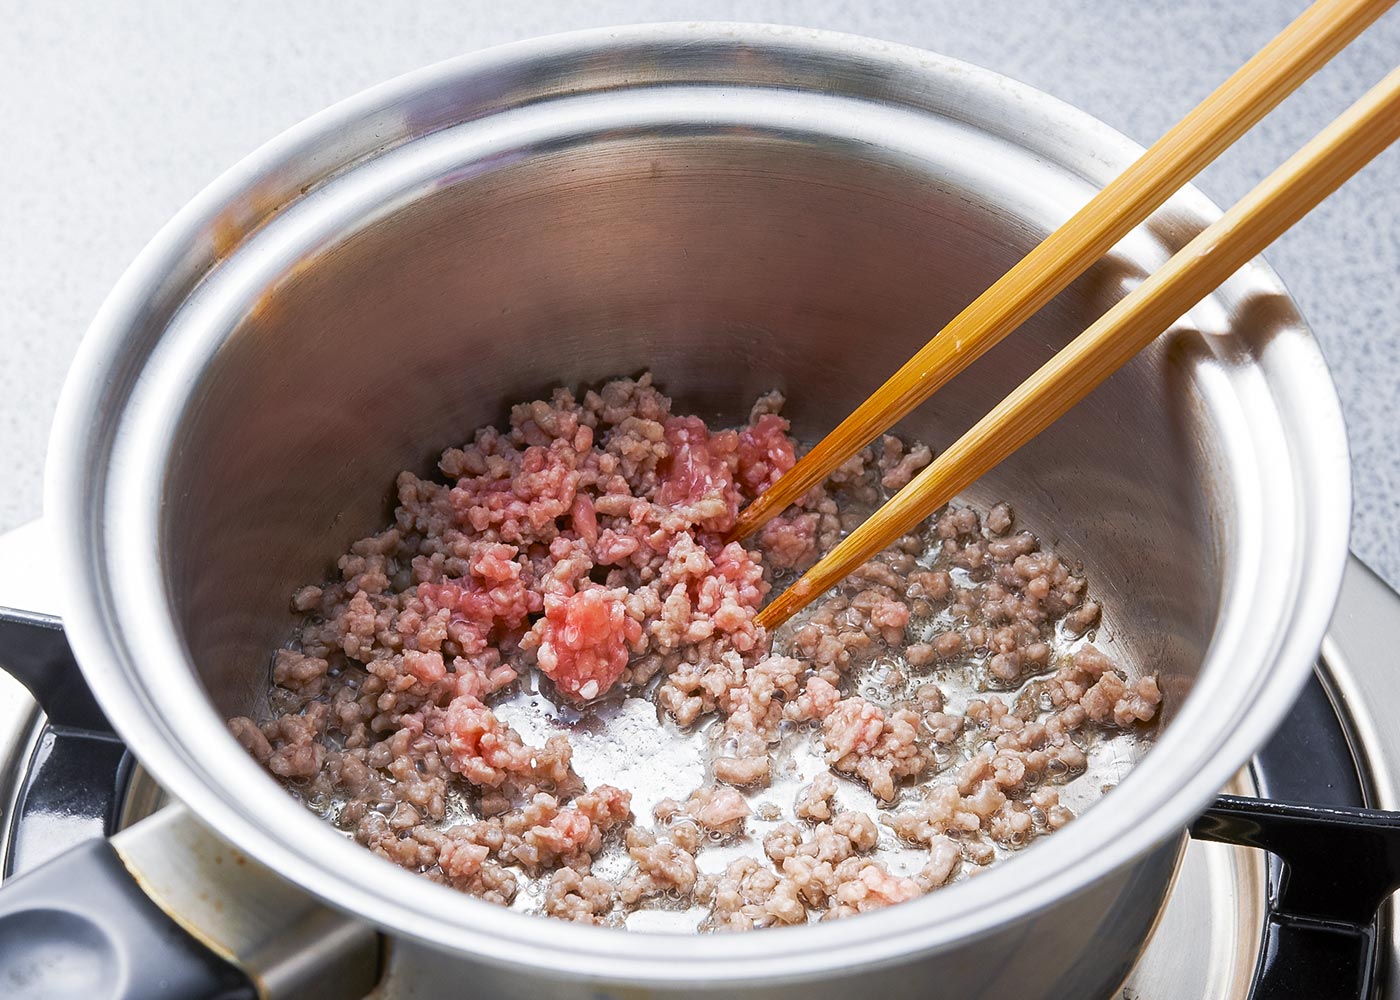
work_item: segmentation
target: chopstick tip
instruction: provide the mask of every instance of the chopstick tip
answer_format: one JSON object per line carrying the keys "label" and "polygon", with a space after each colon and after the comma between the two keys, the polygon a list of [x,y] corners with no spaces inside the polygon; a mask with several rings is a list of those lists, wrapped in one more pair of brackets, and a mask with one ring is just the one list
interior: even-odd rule
{"label": "chopstick tip", "polygon": [[774,600],[761,610],[755,619],[758,624],[770,632],[778,628],[810,602],[812,596],[804,578],[800,578],[777,596]]}
{"label": "chopstick tip", "polygon": [[724,537],[725,543],[742,541],[751,535],[761,523],[764,512],[763,499],[761,495],[739,512],[734,525]]}

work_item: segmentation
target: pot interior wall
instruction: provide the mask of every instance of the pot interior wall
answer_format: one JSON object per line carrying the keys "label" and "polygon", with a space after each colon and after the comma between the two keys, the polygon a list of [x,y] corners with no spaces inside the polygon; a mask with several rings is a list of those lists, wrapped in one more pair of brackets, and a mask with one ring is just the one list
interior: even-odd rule
{"label": "pot interior wall", "polygon": [[[269,652],[291,634],[288,598],[298,585],[324,577],[348,543],[386,523],[398,470],[429,471],[442,448],[464,441],[476,425],[503,420],[508,403],[649,368],[680,410],[738,423],[756,395],[775,386],[785,392],[796,435],[815,440],[1073,208],[1040,192],[1078,182],[1047,162],[1007,149],[1017,166],[1000,195],[965,182],[966,163],[909,162],[876,151],[732,131],[713,135],[629,137],[559,148],[449,177],[363,221],[340,241],[300,260],[260,294],[204,373],[164,482],[164,532],[171,597],[211,698],[223,715],[249,711],[266,682]],[[1111,614],[1103,630],[1140,667],[1160,671],[1172,706],[1187,692],[1214,629],[1230,511],[1230,481],[1214,442],[1204,368],[1218,363],[1212,339],[1184,328],[1165,338],[971,491],[972,500],[1011,500],[1023,524],[1084,565]],[[1115,299],[1152,261],[1111,256],[904,422],[900,430],[939,447],[947,444]],[[1167,252],[1148,240],[1148,257]]]}

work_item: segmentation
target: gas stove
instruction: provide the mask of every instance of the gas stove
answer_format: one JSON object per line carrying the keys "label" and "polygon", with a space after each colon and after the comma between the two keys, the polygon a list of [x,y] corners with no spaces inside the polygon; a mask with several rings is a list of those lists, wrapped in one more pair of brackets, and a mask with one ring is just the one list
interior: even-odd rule
{"label": "gas stove", "polygon": [[[1116,1000],[1240,1000],[1400,998],[1400,924],[1396,899],[1388,896],[1400,872],[1400,822],[1356,813],[1360,809],[1400,810],[1400,729],[1391,721],[1400,711],[1393,632],[1400,623],[1400,596],[1353,557],[1312,679],[1276,736],[1230,784],[1185,840],[1177,881],[1150,945]],[[0,567],[29,567],[23,582],[0,573],[0,608],[24,607],[36,615],[0,614],[0,669],[0,716],[0,880],[24,872],[89,838],[114,834],[166,806],[167,796],[109,731],[57,629],[44,615],[57,588],[44,579],[44,536],[38,522],[0,537]],[[47,719],[26,687],[9,673],[67,692],[68,719]],[[385,1000],[407,995],[397,969],[413,959],[400,947],[389,954],[386,972],[371,996]]]}
{"label": "gas stove", "polygon": [[[1336,809],[1334,825],[1257,830],[1257,819],[1233,817],[1225,797],[1195,825],[1175,887],[1147,953],[1121,995],[1121,1000],[1208,998],[1261,1000],[1400,997],[1400,936],[1395,897],[1386,898],[1373,920],[1360,928],[1343,914],[1354,905],[1373,914],[1374,905],[1393,885],[1398,861],[1393,839],[1374,856],[1350,845],[1352,835],[1369,842],[1371,833],[1349,824],[1347,811],[1357,808],[1400,809],[1400,731],[1391,720],[1400,702],[1393,629],[1400,620],[1400,596],[1353,556],[1312,679],[1276,735],[1223,792],[1229,795]],[[1287,854],[1293,865],[1286,869],[1278,857],[1242,845],[1260,840]],[[1359,875],[1364,889],[1348,880],[1348,870]],[[1211,842],[1218,835],[1233,842]]]}

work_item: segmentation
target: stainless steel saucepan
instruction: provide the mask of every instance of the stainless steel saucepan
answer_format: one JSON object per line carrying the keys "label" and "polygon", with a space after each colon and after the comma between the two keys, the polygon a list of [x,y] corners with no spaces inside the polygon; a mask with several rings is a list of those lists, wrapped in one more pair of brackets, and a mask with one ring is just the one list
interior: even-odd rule
{"label": "stainless steel saucepan", "polygon": [[[125,274],[93,323],[64,391],[47,469],[46,516],[55,536],[67,635],[101,707],[147,769],[184,805],[123,833],[116,852],[158,903],[216,951],[260,976],[266,996],[362,991],[381,957],[395,971],[390,996],[589,997],[677,996],[1086,998],[1111,994],[1140,955],[1169,888],[1186,827],[1288,712],[1319,646],[1346,562],[1350,473],[1339,405],[1320,352],[1278,278],[1264,263],[1251,264],[1063,420],[989,476],[972,498],[1012,498],[1023,521],[1084,566],[1112,614],[1105,624],[1141,669],[1159,672],[1166,698],[1162,733],[1124,781],[1075,823],[986,874],[910,903],[846,921],[736,935],[636,935],[508,913],[402,871],[351,843],[285,793],[225,732],[224,718],[251,711],[266,684],[267,652],[286,638],[288,595],[385,518],[391,479],[548,387],[650,369],[682,408],[735,421],[760,391],[784,389],[797,436],[818,438],[942,324],[1135,157],[1140,148],[1092,118],[1030,88],[963,63],[899,45],[802,29],[704,24],[596,30],[512,45],[430,67],[357,96],[284,133],[221,177],[166,226]],[[943,446],[1218,213],[1201,194],[1186,189],[1031,321],[908,419],[901,430]],[[360,970],[348,985],[327,976],[327,967]]]}

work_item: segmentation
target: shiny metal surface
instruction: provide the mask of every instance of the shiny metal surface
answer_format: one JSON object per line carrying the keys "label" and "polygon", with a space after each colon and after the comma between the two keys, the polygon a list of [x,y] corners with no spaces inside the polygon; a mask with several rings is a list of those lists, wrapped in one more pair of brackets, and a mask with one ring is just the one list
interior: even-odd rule
{"label": "shiny metal surface", "polygon": [[[282,638],[287,593],[384,517],[388,479],[544,388],[650,367],[683,407],[734,419],[760,390],[786,389],[797,434],[814,438],[882,379],[919,342],[1134,156],[1137,148],[1097,122],[1041,94],[970,66],[899,46],[796,29],[703,25],[624,28],[528,42],[429,68],[356,97],[277,138],[202,193],[143,253],[102,308],[75,366],[55,426],[45,495],[67,581],[64,617],[84,671],[114,723],[159,780],[232,843],[317,896],[440,951],[443,965],[502,995],[554,996],[761,992],[769,996],[844,996],[856,981],[894,997],[922,992],[932,975],[966,996],[1094,996],[1122,982],[1154,921],[1174,868],[1179,831],[1268,734],[1304,680],[1331,610],[1345,556],[1348,474],[1343,426],[1322,359],[1275,275],[1251,264],[1066,419],[979,484],[973,498],[1012,497],[1024,521],[1083,563],[1114,613],[1105,626],[1135,661],[1160,671],[1170,707],[1159,743],[1102,805],[1009,865],[925,899],[837,925],[701,938],[628,935],[505,914],[370,858],[284,796],[223,731],[222,717],[249,708],[265,681],[266,650]],[[1217,213],[1200,194],[1187,190],[1020,331],[906,422],[904,429],[940,446]]]}
{"label": "shiny metal surface", "polygon": [[368,925],[323,906],[267,868],[215,836],[178,803],[112,837],[112,845],[145,892],[187,930],[217,954],[241,968],[257,986],[262,1000],[333,1000],[365,996],[380,979],[380,950],[378,936]]}

